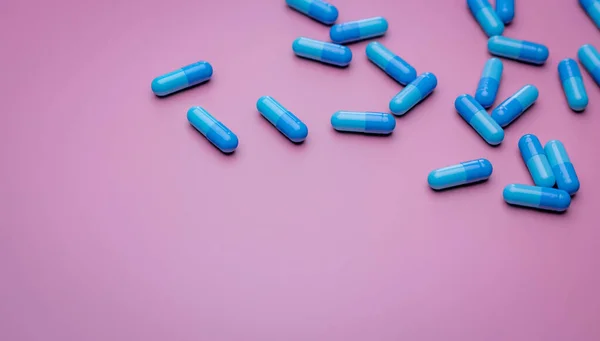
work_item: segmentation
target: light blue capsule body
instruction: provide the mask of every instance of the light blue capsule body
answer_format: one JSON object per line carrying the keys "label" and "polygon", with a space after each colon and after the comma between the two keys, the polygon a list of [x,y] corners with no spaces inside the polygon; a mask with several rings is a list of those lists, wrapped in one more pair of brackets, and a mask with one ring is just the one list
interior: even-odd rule
{"label": "light blue capsule body", "polygon": [[510,184],[504,188],[503,195],[504,199],[508,204],[545,210],[561,212],[567,210],[571,203],[571,199],[568,193],[563,190],[558,189],[534,186],[519,184]]}
{"label": "light blue capsule body", "polygon": [[491,162],[482,158],[442,168],[434,170],[428,175],[428,183],[431,188],[435,190],[439,190],[458,186],[481,181],[486,180],[491,176],[493,169]]}
{"label": "light blue capsule body", "polygon": [[299,119],[270,96],[262,96],[257,102],[257,110],[273,125],[284,135],[293,142],[298,143],[303,142],[306,138],[308,134],[307,126]]}
{"label": "light blue capsule body", "polygon": [[518,144],[521,155],[525,163],[536,186],[545,187],[553,187],[555,183],[555,177],[546,155],[544,149],[539,140],[535,135],[527,134],[520,138]]}
{"label": "light blue capsule body", "polygon": [[302,13],[324,24],[328,25],[332,24],[337,20],[338,16],[338,11],[336,7],[324,1],[320,0],[286,0],[287,5],[301,13]]}
{"label": "light blue capsule body", "polygon": [[366,54],[369,60],[379,67],[400,84],[405,85],[415,80],[417,76],[416,70],[409,64],[401,58],[393,53],[382,44],[378,42],[370,42],[366,48]]}
{"label": "light blue capsule body", "polygon": [[490,145],[498,145],[504,140],[504,131],[488,114],[485,110],[471,95],[464,94],[457,97],[455,101],[455,108],[462,118]]}
{"label": "light blue capsule body", "polygon": [[579,67],[574,59],[567,58],[558,63],[558,71],[561,83],[570,108],[575,111],[582,111],[588,106],[588,98]]}
{"label": "light blue capsule body", "polygon": [[491,116],[502,128],[507,126],[525,112],[537,99],[539,95],[538,89],[532,85],[526,85],[500,104],[492,111]]}
{"label": "light blue capsule body", "polygon": [[504,29],[504,25],[492,7],[488,0],[467,0],[467,4],[472,14],[488,37],[490,37],[503,34]]}
{"label": "light blue capsule body", "polygon": [[514,19],[515,9],[515,0],[496,0],[496,12],[501,21],[505,24],[509,24]]}
{"label": "light blue capsule body", "polygon": [[589,44],[587,44],[580,47],[578,51],[578,58],[579,60],[598,86],[600,86],[600,54],[595,47]]}
{"label": "light blue capsule body", "polygon": [[579,2],[581,6],[592,20],[596,26],[600,29],[600,0],[579,0]]}
{"label": "light blue capsule body", "polygon": [[301,57],[319,61],[325,63],[343,67],[349,65],[352,59],[352,53],[349,48],[341,45],[319,41],[303,37],[301,37],[294,40],[292,47],[295,54]]}
{"label": "light blue capsule body", "polygon": [[232,131],[223,124],[217,120],[203,108],[197,106],[189,109],[187,113],[187,118],[190,124],[210,141],[215,146],[223,152],[228,153],[234,152],[238,145],[238,138]]}
{"label": "light blue capsule body", "polygon": [[418,77],[392,98],[389,105],[390,111],[396,115],[401,116],[403,115],[429,95],[437,86],[437,79],[433,73],[425,72]]}
{"label": "light blue capsule body", "polygon": [[339,111],[332,115],[331,119],[331,123],[334,129],[338,131],[351,132],[356,132],[370,134],[388,134],[392,133],[396,125],[395,119],[393,115],[387,113]]}
{"label": "light blue capsule body", "polygon": [[559,140],[551,140],[545,145],[544,149],[549,162],[556,179],[556,183],[558,188],[565,191],[571,195],[575,194],[580,189],[580,183],[577,175],[564,146]]}
{"label": "light blue capsule body", "polygon": [[153,92],[158,96],[165,96],[207,81],[211,78],[213,71],[212,67],[208,62],[200,61],[177,70],[158,77],[153,80],[151,86]]}
{"label": "light blue capsule body", "polygon": [[494,55],[532,64],[540,65],[545,63],[549,56],[549,51],[546,46],[536,43],[520,40],[518,40],[502,36],[497,36],[489,38],[488,42],[488,51]]}
{"label": "light blue capsule body", "polygon": [[334,25],[330,28],[330,38],[335,43],[342,44],[367,39],[384,35],[388,28],[388,23],[386,19],[382,17],[376,17]]}
{"label": "light blue capsule body", "polygon": [[486,62],[477,88],[475,94],[475,99],[485,108],[491,107],[496,98],[503,70],[503,63],[497,58],[491,58]]}

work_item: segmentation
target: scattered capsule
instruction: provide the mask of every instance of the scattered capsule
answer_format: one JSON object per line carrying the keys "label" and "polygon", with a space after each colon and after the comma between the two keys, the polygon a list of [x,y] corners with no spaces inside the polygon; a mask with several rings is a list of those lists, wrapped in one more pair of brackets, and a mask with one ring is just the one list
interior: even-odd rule
{"label": "scattered capsule", "polygon": [[467,0],[467,4],[472,14],[488,37],[490,37],[503,34],[504,29],[504,24],[500,19],[497,14],[493,9],[488,0]]}
{"label": "scattered capsule", "polygon": [[600,0],[579,0],[579,2],[582,7],[593,21],[598,28],[600,29]]}
{"label": "scattered capsule", "polygon": [[558,188],[565,191],[571,195],[575,194],[580,189],[580,183],[574,167],[570,160],[565,148],[561,142],[557,140],[552,140],[546,143],[544,150],[556,179],[556,183]]}
{"label": "scattered capsule", "polygon": [[301,37],[294,40],[292,47],[295,54],[301,57],[319,61],[328,64],[340,66],[348,66],[352,59],[352,53],[349,48],[341,45],[319,41],[307,38]]}
{"label": "scattered capsule", "polygon": [[518,40],[502,36],[496,36],[490,38],[488,41],[488,49],[491,54],[523,62],[540,65],[545,63],[549,56],[549,52],[547,47],[543,45],[531,42],[520,40]]}
{"label": "scattered capsule", "polygon": [[545,210],[561,212],[566,210],[570,205],[571,199],[568,193],[563,190],[551,188],[541,187],[519,184],[510,184],[504,188],[503,195],[504,199],[508,204]]}
{"label": "scattered capsule", "polygon": [[279,103],[270,96],[262,96],[257,102],[257,110],[273,125],[284,135],[293,142],[298,143],[304,141],[308,134],[307,126],[292,113],[286,109]]}
{"label": "scattered capsule", "polygon": [[189,65],[175,71],[165,74],[154,79],[151,85],[152,91],[158,96],[165,96],[173,93],[193,86],[204,82],[210,79],[213,73],[212,66],[207,62],[202,61]]}
{"label": "scattered capsule", "polygon": [[386,19],[382,17],[373,17],[375,18],[364,19],[335,25],[330,28],[330,38],[335,43],[342,44],[367,39],[383,35],[385,34],[388,28],[388,23]]}
{"label": "scattered capsule", "polygon": [[455,108],[462,118],[490,145],[498,145],[504,140],[504,130],[489,116],[485,110],[471,95],[464,94],[457,97],[455,101]]}
{"label": "scattered capsule", "polygon": [[492,111],[491,116],[500,126],[504,128],[524,113],[537,99],[539,95],[538,89],[532,85],[526,85],[500,104]]}
{"label": "scattered capsule", "polygon": [[416,79],[417,75],[416,70],[409,64],[401,58],[393,53],[379,42],[370,42],[366,48],[366,54],[369,60],[379,67],[400,84],[405,85]]}
{"label": "scattered capsule", "polygon": [[302,13],[313,19],[325,24],[329,25],[334,23],[338,17],[338,11],[336,7],[324,1],[320,0],[286,0],[287,5],[301,13]]}
{"label": "scattered capsule", "polygon": [[392,114],[373,112],[361,112],[339,111],[332,115],[331,119],[331,123],[334,129],[338,131],[351,132],[357,132],[369,134],[388,134],[392,133],[396,125],[395,119]]}
{"label": "scattered capsule", "polygon": [[469,161],[435,170],[430,173],[428,177],[428,183],[431,188],[435,190],[439,190],[486,180],[491,176],[493,169],[492,164],[486,159],[481,158],[476,160]]}
{"label": "scattered capsule", "polygon": [[535,135],[527,134],[520,138],[518,144],[521,155],[527,167],[536,186],[545,187],[553,187],[555,183],[555,177],[551,167],[544,151],[544,149],[539,140]]}
{"label": "scattered capsule", "polygon": [[231,153],[238,147],[238,138],[232,131],[216,119],[203,108],[196,106],[189,109],[187,113],[187,118],[190,124],[210,141],[214,145],[224,153]]}
{"label": "scattered capsule", "polygon": [[496,98],[503,70],[503,63],[497,58],[491,58],[486,62],[475,94],[475,98],[485,109],[492,105]]}
{"label": "scattered capsule", "polygon": [[589,44],[587,44],[580,47],[578,51],[578,60],[582,63],[584,67],[591,76],[598,86],[600,86],[600,54],[595,47]]}
{"label": "scattered capsule", "polygon": [[437,86],[437,79],[433,73],[425,72],[410,83],[396,95],[392,99],[389,105],[390,111],[396,115],[401,116],[403,115],[429,95]]}
{"label": "scattered capsule", "polygon": [[496,12],[498,16],[504,24],[508,24],[511,23],[514,17],[514,12],[515,0],[496,0]]}
{"label": "scattered capsule", "polygon": [[583,111],[587,106],[588,102],[588,98],[578,65],[573,59],[567,58],[558,63],[558,71],[561,83],[570,108],[575,111]]}

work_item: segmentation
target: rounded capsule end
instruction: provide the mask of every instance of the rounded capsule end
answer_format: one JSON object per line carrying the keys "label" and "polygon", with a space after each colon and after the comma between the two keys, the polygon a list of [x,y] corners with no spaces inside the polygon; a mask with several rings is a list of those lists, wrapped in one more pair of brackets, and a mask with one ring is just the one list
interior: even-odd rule
{"label": "rounded capsule end", "polygon": [[431,188],[435,190],[439,190],[444,189],[445,182],[444,182],[442,176],[441,178],[440,173],[435,170],[429,173],[427,180],[428,184]]}
{"label": "rounded capsule end", "polygon": [[339,14],[337,9],[335,6],[331,5],[324,8],[323,9],[323,13],[321,19],[322,22],[329,25],[334,24],[337,19]]}
{"label": "rounded capsule end", "polygon": [[288,138],[293,142],[295,143],[299,143],[303,142],[306,138],[308,134],[308,129],[307,127],[304,123],[300,122],[299,123],[298,129],[296,129],[292,131],[287,133]]}
{"label": "rounded capsule end", "polygon": [[493,172],[493,166],[491,162],[488,160],[483,158],[478,160],[480,166],[482,170],[482,175],[486,177],[490,177]]}
{"label": "rounded capsule end", "polygon": [[492,134],[489,136],[487,140],[488,144],[495,146],[500,144],[502,143],[505,136],[504,130],[501,127],[500,129],[496,131]]}
{"label": "rounded capsule end", "polygon": [[344,40],[344,36],[345,34],[342,25],[338,24],[331,26],[330,33],[330,39],[335,43],[342,43]]}
{"label": "rounded capsule end", "polygon": [[571,201],[571,197],[567,191],[563,190],[559,190],[556,199],[556,206],[558,211],[564,211],[568,209],[570,205]]}

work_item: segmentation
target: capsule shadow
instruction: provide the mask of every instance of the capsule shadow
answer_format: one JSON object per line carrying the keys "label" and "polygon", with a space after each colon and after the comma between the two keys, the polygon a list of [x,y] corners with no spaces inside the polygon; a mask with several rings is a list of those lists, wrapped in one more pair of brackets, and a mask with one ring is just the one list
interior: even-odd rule
{"label": "capsule shadow", "polygon": [[273,129],[279,133],[279,135],[287,141],[293,144],[298,146],[306,144],[305,143],[306,139],[302,141],[298,142],[295,142],[291,140],[286,136],[265,117],[259,112],[257,111],[262,120],[267,123],[269,127],[270,127],[272,131]]}
{"label": "capsule shadow", "polygon": [[345,69],[349,68],[352,63],[351,62],[347,65],[343,66],[327,63],[316,60],[309,58],[308,58],[294,54],[294,56],[301,60],[307,61],[313,63],[319,64],[326,67],[331,67],[339,69]]}
{"label": "capsule shadow", "polygon": [[337,130],[332,127],[332,129],[335,133],[343,135],[352,135],[363,136],[379,138],[387,138],[391,137],[394,133],[384,134],[364,133],[360,132],[340,131]]}
{"label": "capsule shadow", "polygon": [[517,205],[506,203],[508,202],[504,201],[507,206],[513,208],[511,209],[519,210],[523,210],[527,211],[527,210],[546,214],[550,214],[560,216],[564,216],[567,214],[568,210],[567,208],[565,211],[557,211],[547,210],[531,207]]}
{"label": "capsule shadow", "polygon": [[218,148],[213,144],[201,133],[194,127],[190,124],[188,124],[188,130],[189,128],[190,135],[194,135],[194,138],[198,138],[199,140],[203,140],[203,143],[205,143],[209,145],[214,149],[220,153],[216,154],[222,156],[226,159],[235,159],[236,151],[237,149],[231,152],[224,152]]}
{"label": "capsule shadow", "polygon": [[498,148],[500,148],[503,143],[503,142],[500,143],[496,145],[492,145],[488,143],[487,142],[483,137],[479,135],[476,130],[458,114],[457,114],[462,122],[467,126],[468,126],[470,131],[472,131],[475,135],[477,137],[484,143],[489,146],[495,149]]}
{"label": "capsule shadow", "polygon": [[284,4],[288,11],[294,12],[294,13],[303,17],[309,19],[313,22],[315,22],[327,27],[330,27],[334,25],[335,23],[335,22],[330,24],[324,23],[303,13],[300,12]]}
{"label": "capsule shadow", "polygon": [[449,191],[462,189],[472,187],[478,185],[482,185],[489,182],[489,179],[485,179],[480,181],[479,181],[460,185],[442,189],[434,189],[429,186],[428,186],[432,192],[439,193],[447,192]]}
{"label": "capsule shadow", "polygon": [[177,94],[191,90],[195,88],[203,85],[209,83],[211,79],[209,79],[205,81],[197,84],[177,91],[163,96],[161,96],[154,94],[154,97],[160,99],[167,98]]}
{"label": "capsule shadow", "polygon": [[369,64],[370,64],[377,70],[378,70],[385,75],[385,77],[391,80],[395,85],[399,85],[401,88],[401,89],[397,91],[399,92],[406,86],[399,82],[395,79],[389,74],[383,70],[376,64],[370,60],[369,59]]}
{"label": "capsule shadow", "polygon": [[[416,116],[411,114],[414,110],[415,112],[420,110],[419,108],[426,107],[428,102],[427,102],[430,98],[435,97],[436,92],[434,91],[433,91],[414,106],[407,112],[405,114],[401,115],[397,115],[389,111],[395,118],[400,120],[402,119],[406,120],[407,115],[408,116]],[[427,110],[425,109],[420,109],[423,110]],[[419,115],[418,113],[415,115]]]}

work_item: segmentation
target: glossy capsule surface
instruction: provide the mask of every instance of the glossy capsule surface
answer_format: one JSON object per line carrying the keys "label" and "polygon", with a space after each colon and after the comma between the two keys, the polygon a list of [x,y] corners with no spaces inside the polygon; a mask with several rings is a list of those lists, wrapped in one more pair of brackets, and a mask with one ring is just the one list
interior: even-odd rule
{"label": "glossy capsule surface", "polygon": [[488,41],[488,51],[494,55],[532,64],[540,65],[545,63],[548,58],[549,54],[548,48],[546,46],[536,43],[520,40],[518,40],[502,36],[496,36],[490,38]]}
{"label": "glossy capsule surface", "polygon": [[551,167],[544,151],[544,149],[539,140],[535,135],[527,134],[520,138],[518,145],[522,157],[536,186],[545,187],[553,187],[555,183],[555,178]]}
{"label": "glossy capsule surface", "polygon": [[575,111],[582,111],[588,106],[588,98],[578,64],[573,59],[567,58],[558,63],[558,71],[561,83],[570,108]]}
{"label": "glossy capsule surface", "polygon": [[298,143],[304,141],[308,134],[307,126],[292,113],[283,107],[283,106],[270,96],[262,96],[257,102],[257,110],[273,125],[284,135],[293,142]]}
{"label": "glossy capsule surface", "polygon": [[187,113],[187,118],[190,124],[210,141],[215,146],[223,152],[228,153],[234,152],[238,145],[238,138],[233,132],[204,109],[197,106],[189,109]]}
{"label": "glossy capsule surface", "polygon": [[501,21],[505,24],[509,24],[514,19],[515,9],[515,0],[496,0],[496,12]]}
{"label": "glossy capsule surface", "polygon": [[579,60],[598,86],[600,86],[600,54],[595,47],[589,44],[587,44],[580,47],[578,51],[578,58]]}
{"label": "glossy capsule surface", "polygon": [[386,19],[382,17],[375,17],[339,24],[332,26],[330,30],[330,38],[335,43],[342,44],[367,39],[383,35],[385,34],[388,28],[388,23]]}
{"label": "glossy capsule surface", "polygon": [[422,74],[418,77],[392,98],[389,105],[390,111],[396,115],[401,116],[403,115],[429,95],[434,90],[437,85],[437,79],[434,74],[427,72]]}
{"label": "glossy capsule surface", "polygon": [[579,2],[581,6],[592,20],[596,26],[600,29],[600,0],[579,0]]}
{"label": "glossy capsule surface", "polygon": [[213,73],[212,66],[207,62],[201,61],[155,78],[152,82],[151,87],[156,96],[165,96],[173,93],[204,82],[210,79]]}
{"label": "glossy capsule surface", "polygon": [[549,162],[556,179],[556,183],[558,188],[565,191],[571,195],[575,194],[580,189],[580,183],[574,167],[570,159],[562,142],[555,140],[551,140],[545,145],[544,149]]}
{"label": "glossy capsule surface", "polygon": [[366,48],[366,54],[369,60],[372,62],[400,84],[405,85],[415,80],[417,76],[416,70],[404,60],[392,52],[379,42],[370,42]]}
{"label": "glossy capsule surface", "polygon": [[498,145],[504,140],[504,130],[489,116],[485,110],[471,95],[464,94],[457,97],[455,101],[455,108],[462,118],[490,145]]}
{"label": "glossy capsule surface", "polygon": [[320,0],[286,0],[287,5],[301,13],[302,13],[315,20],[327,25],[332,24],[337,20],[338,16],[338,11],[336,7],[324,1]]}
{"label": "glossy capsule surface", "polygon": [[347,66],[352,61],[352,53],[349,48],[341,45],[319,41],[307,38],[301,37],[294,40],[292,47],[295,54],[301,57],[310,59],[338,66]]}
{"label": "glossy capsule surface", "polygon": [[538,89],[532,85],[526,85],[514,94],[501,103],[492,111],[491,116],[501,127],[506,127],[524,113],[529,107],[535,103],[539,95]]}
{"label": "glossy capsule surface", "polygon": [[474,160],[434,170],[428,175],[428,184],[432,189],[439,190],[476,182],[487,180],[491,175],[493,171],[492,164],[486,159],[480,159]]}
{"label": "glossy capsule surface", "polygon": [[472,14],[481,27],[488,37],[490,37],[503,34],[504,29],[504,25],[492,7],[488,0],[467,0],[467,4]]}
{"label": "glossy capsule surface", "polygon": [[475,93],[475,99],[485,108],[491,107],[496,98],[503,70],[503,63],[497,58],[491,58],[486,62]]}
{"label": "glossy capsule surface", "polygon": [[510,184],[504,188],[503,195],[504,199],[508,204],[539,209],[560,212],[565,211],[570,205],[571,199],[568,193],[562,190],[558,189],[534,186],[519,184]]}
{"label": "glossy capsule surface", "polygon": [[351,132],[357,132],[369,134],[388,134],[392,133],[396,125],[395,119],[393,115],[387,113],[339,111],[332,115],[331,119],[331,123],[334,129],[338,131]]}

